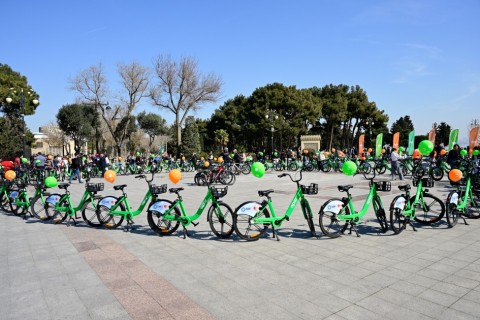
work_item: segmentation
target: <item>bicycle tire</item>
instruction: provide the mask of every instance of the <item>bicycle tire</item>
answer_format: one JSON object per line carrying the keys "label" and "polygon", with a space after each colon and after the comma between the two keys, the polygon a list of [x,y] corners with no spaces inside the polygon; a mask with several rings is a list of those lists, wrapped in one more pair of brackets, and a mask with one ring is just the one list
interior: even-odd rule
{"label": "bicycle tire", "polygon": [[377,197],[373,199],[373,205],[375,210],[375,214],[378,222],[380,225],[382,233],[384,233],[388,231],[388,224],[386,214],[380,199],[381,198]]}
{"label": "bicycle tire", "polygon": [[90,198],[86,199],[81,209],[82,213],[82,217],[85,222],[90,226],[99,228],[98,227],[102,226],[103,225],[99,222],[98,217],[96,211],[96,206],[94,202],[94,199]]}
{"label": "bicycle tire", "polygon": [[250,174],[251,172],[251,167],[246,164],[243,164],[241,168],[241,172],[246,175]]}
{"label": "bicycle tire", "polygon": [[[352,215],[349,206],[343,206],[343,203],[341,199],[334,199],[329,200],[322,205],[319,212],[319,224],[323,234],[331,238],[337,238],[341,236],[345,231],[348,224],[348,220],[338,220],[336,216],[340,213],[347,216]],[[341,210],[338,208],[343,207]]]}
{"label": "bicycle tire", "polygon": [[234,225],[235,233],[242,239],[248,241],[253,241],[257,240],[266,233],[268,227],[269,226],[265,224],[261,225],[252,223],[253,218],[263,218],[261,217],[269,218],[270,214],[267,208],[262,211],[258,210],[253,217],[241,209],[250,206],[258,206],[259,210],[263,208],[259,202],[251,201],[247,201],[238,206],[234,213]]}
{"label": "bicycle tire", "polygon": [[163,213],[165,209],[169,208],[174,204],[169,200],[164,199],[160,199],[151,204],[147,210],[147,220],[150,227],[153,231],[161,235],[169,235],[176,231],[181,223],[177,219],[181,216],[180,210],[176,207],[174,207],[174,212],[176,220],[163,220]]}
{"label": "bicycle tire", "polygon": [[[48,220],[51,220],[56,224],[63,222],[64,222],[68,214],[66,212],[55,210],[56,203],[51,203],[53,202],[46,201],[45,206],[45,211],[49,218]],[[48,197],[56,197],[60,198],[61,202],[61,207],[65,208],[69,205],[67,200],[65,199],[61,199],[62,195],[58,194],[53,194]]]}
{"label": "bicycle tire", "polygon": [[[212,204],[208,211],[207,218],[209,222],[212,231],[218,238],[225,239],[230,237],[234,230],[233,219],[233,210],[227,204],[222,202],[218,202],[217,204]],[[222,211],[222,206],[224,208]],[[227,226],[227,228],[224,227]]]}
{"label": "bicycle tire", "polygon": [[277,163],[274,168],[275,171],[283,171],[284,169],[284,165],[281,163]]}
{"label": "bicycle tire", "polygon": [[302,214],[303,212],[304,217],[307,221],[308,226],[312,237],[316,237],[316,233],[314,224],[313,219],[313,214],[310,205],[309,205],[307,200],[303,199],[301,202]]}
{"label": "bicycle tire", "polygon": [[433,167],[430,173],[431,178],[436,181],[441,181],[444,175],[443,169],[439,167],[435,167],[434,169]]}
{"label": "bicycle tire", "polygon": [[461,213],[465,216],[472,219],[476,219],[480,218],[480,190],[472,190],[473,199],[470,199],[470,202],[466,209],[464,213]]}
{"label": "bicycle tire", "polygon": [[[445,206],[443,202],[438,198],[430,194],[425,193],[423,196],[423,202],[421,199],[417,204],[413,204],[415,200],[415,195],[410,199],[410,203],[412,203],[414,207],[415,211],[415,216],[414,220],[422,224],[433,224],[441,220],[445,214]],[[424,212],[420,215],[419,212]]]}
{"label": "bicycle tire", "polygon": [[[25,211],[25,209],[22,205],[18,205],[16,202],[16,201],[23,200],[25,199],[19,199],[21,198],[25,197],[24,196],[22,192],[18,190],[11,190],[9,194],[9,204],[11,213],[12,213],[17,216],[21,216],[24,215]],[[16,194],[15,198],[11,198],[10,195],[12,195],[12,192],[16,192]]]}
{"label": "bicycle tire", "polygon": [[46,211],[45,202],[46,196],[42,199],[41,195],[37,195],[32,199],[30,208],[32,213],[37,219],[45,221],[46,220],[50,219]]}
{"label": "bicycle tire", "polygon": [[289,170],[293,171],[297,171],[299,168],[296,162],[294,162],[289,165]]}
{"label": "bicycle tire", "polygon": [[403,214],[406,200],[404,195],[399,195],[394,198],[391,203],[390,208],[390,224],[392,229],[395,234],[399,234],[405,229],[408,222],[408,218]]}
{"label": "bicycle tire", "polygon": [[236,180],[236,175],[229,171],[225,171],[220,175],[219,179],[222,184],[227,185],[232,185],[234,184]]}
{"label": "bicycle tire", "polygon": [[326,173],[331,171],[332,168],[331,167],[329,163],[328,162],[324,162],[322,166],[321,167],[321,171]]}
{"label": "bicycle tire", "polygon": [[[121,225],[124,219],[124,215],[113,215],[109,213],[110,209],[107,205],[101,204],[102,200],[107,199],[105,198],[115,199],[115,202],[111,203],[112,206],[118,202],[119,198],[111,196],[101,198],[97,205],[96,212],[99,223],[104,227],[108,229],[114,229]],[[121,211],[127,212],[125,206],[122,202],[119,206]]]}
{"label": "bicycle tire", "polygon": [[385,173],[387,168],[386,169],[386,165],[382,164],[380,166],[376,166],[375,169],[378,174],[383,174]]}

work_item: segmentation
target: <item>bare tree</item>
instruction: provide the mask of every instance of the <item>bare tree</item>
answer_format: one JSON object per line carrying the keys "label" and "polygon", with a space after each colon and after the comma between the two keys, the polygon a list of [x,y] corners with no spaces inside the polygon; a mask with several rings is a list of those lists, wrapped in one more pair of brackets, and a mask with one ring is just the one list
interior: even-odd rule
{"label": "bare tree", "polygon": [[48,138],[47,139],[48,145],[57,147],[62,146],[62,155],[71,153],[69,141],[70,141],[70,137],[66,136],[64,132],[60,129],[55,121],[51,121],[46,125],[42,127],[42,132],[46,134]]}
{"label": "bare tree", "polygon": [[[107,128],[114,140],[118,155],[121,155],[121,147],[126,138],[128,133],[126,129],[122,130],[117,130],[118,125],[122,119],[126,118],[130,119],[131,114],[142,98],[146,96],[149,82],[149,74],[148,70],[137,62],[133,62],[129,64],[117,63],[117,71],[120,77],[122,89],[119,99],[120,103],[111,108],[107,102],[110,93],[106,76],[102,64],[90,67],[82,71],[74,78],[70,80],[71,85],[70,89],[77,92],[83,102],[95,105],[105,123]],[[128,123],[123,128],[129,128]]]}
{"label": "bare tree", "polygon": [[181,130],[182,125],[186,117],[191,110],[195,111],[200,108],[203,103],[214,103],[219,100],[222,83],[220,77],[214,74],[203,75],[198,68],[198,63],[196,59],[189,57],[181,58],[179,62],[174,61],[170,56],[164,55],[159,55],[154,62],[154,70],[158,82],[150,91],[150,96],[154,105],[163,108],[170,110],[175,116],[175,122],[177,130],[177,144],[179,148],[182,143]]}

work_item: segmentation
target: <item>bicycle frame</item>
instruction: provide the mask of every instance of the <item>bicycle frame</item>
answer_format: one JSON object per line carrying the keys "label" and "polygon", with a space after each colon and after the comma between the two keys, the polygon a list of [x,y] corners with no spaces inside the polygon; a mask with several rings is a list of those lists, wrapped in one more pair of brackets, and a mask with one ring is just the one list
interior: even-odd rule
{"label": "bicycle frame", "polygon": [[[183,200],[181,196],[173,202],[169,209],[164,212],[164,219],[173,221],[175,220],[179,220],[183,227],[187,227],[200,217],[208,204],[211,202],[213,203],[217,203],[217,201],[213,195],[209,186],[207,193],[196,212],[192,215],[188,215],[185,208]],[[179,219],[174,215],[171,214],[178,205],[182,215]]]}
{"label": "bicycle frame", "polygon": [[406,200],[405,198],[401,198],[397,199],[397,201],[393,206],[394,208],[398,208],[403,210],[402,213],[403,215],[412,219],[415,218],[415,210],[416,206],[420,201],[424,206],[424,202],[423,197],[425,191],[423,189],[423,183],[422,179],[419,179],[418,182],[414,200],[412,203],[410,200],[410,192],[406,190],[405,194]]}
{"label": "bicycle frame", "polygon": [[[144,209],[147,203],[152,197],[153,196],[149,189],[148,190],[137,210],[133,211],[131,211],[129,202],[126,193],[123,194],[114,205],[111,206],[108,213],[112,215],[118,215],[123,216],[128,219],[130,219],[140,214]],[[122,203],[125,205],[126,210],[117,210]]]}
{"label": "bicycle frame", "polygon": [[285,213],[280,216],[276,216],[276,215],[271,198],[268,196],[266,200],[262,203],[262,208],[258,211],[261,213],[268,207],[272,216],[268,218],[254,218],[253,221],[256,224],[267,224],[271,225],[274,229],[280,227],[284,220],[288,220],[288,219],[292,214],[299,200],[305,204],[309,206],[309,204],[304,195],[300,186],[299,186]]}
{"label": "bicycle frame", "polygon": [[450,200],[450,203],[452,203],[456,204],[457,209],[463,211],[467,208],[468,202],[469,199],[473,201],[475,201],[473,194],[471,181],[471,177],[469,175],[466,182],[465,191],[465,192],[463,196],[459,203],[459,198],[461,198],[461,197],[458,191]]}
{"label": "bicycle frame", "polygon": [[[63,194],[57,201],[55,198],[55,206],[54,210],[56,210],[60,212],[67,212],[67,213],[70,217],[72,216],[83,207],[84,203],[89,199],[95,208],[97,206],[96,205],[94,201],[94,195],[93,193],[88,191],[89,190],[85,190],[79,204],[78,205],[74,207],[71,200],[70,194],[68,193]],[[65,207],[61,205],[65,200],[68,202],[69,206]]]}
{"label": "bicycle frame", "polygon": [[[348,206],[350,210],[351,214],[350,215],[340,214],[336,215],[338,220],[349,221],[353,220],[354,224],[358,224],[360,219],[366,214],[369,208],[372,203],[374,198],[379,199],[381,204],[381,198],[378,196],[375,183],[372,183],[372,185],[365,201],[362,208],[359,212],[356,212],[350,193],[347,191]],[[375,212],[379,208],[374,208]],[[343,207],[340,212],[344,211]],[[342,202],[343,205],[346,204]]]}

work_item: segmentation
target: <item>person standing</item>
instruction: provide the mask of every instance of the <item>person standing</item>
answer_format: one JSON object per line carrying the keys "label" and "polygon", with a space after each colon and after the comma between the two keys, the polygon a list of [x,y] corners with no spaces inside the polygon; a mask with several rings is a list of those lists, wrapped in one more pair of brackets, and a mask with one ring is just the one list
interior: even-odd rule
{"label": "person standing", "polygon": [[397,148],[393,148],[390,154],[391,160],[391,170],[392,180],[395,180],[396,174],[398,174],[401,181],[402,179],[403,181],[403,175],[402,171],[400,167],[400,161],[401,157],[398,153],[398,149]]}
{"label": "person standing", "polygon": [[81,179],[81,176],[80,169],[82,166],[82,155],[80,154],[76,154],[72,161],[71,167],[72,171],[69,179],[69,183],[72,183],[72,180],[75,175],[77,176],[79,183],[83,183]]}

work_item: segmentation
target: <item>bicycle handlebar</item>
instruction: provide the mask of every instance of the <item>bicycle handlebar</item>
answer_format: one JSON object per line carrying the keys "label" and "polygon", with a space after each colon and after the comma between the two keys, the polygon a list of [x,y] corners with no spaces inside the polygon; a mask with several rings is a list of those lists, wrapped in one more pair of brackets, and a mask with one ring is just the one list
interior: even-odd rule
{"label": "bicycle handlebar", "polygon": [[287,176],[292,180],[290,181],[297,183],[301,181],[302,179],[302,174],[303,170],[302,168],[299,172],[300,174],[300,178],[296,180],[293,179],[291,175],[287,173],[283,173],[277,176],[280,178]]}
{"label": "bicycle handlebar", "polygon": [[145,179],[146,182],[149,183],[153,181],[154,177],[154,172],[152,172],[152,176],[151,179],[147,179],[146,175],[143,174],[135,176],[135,178],[139,179],[143,179],[141,178]]}

